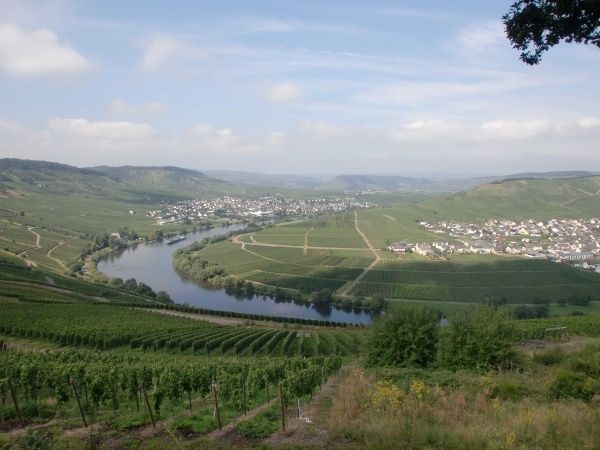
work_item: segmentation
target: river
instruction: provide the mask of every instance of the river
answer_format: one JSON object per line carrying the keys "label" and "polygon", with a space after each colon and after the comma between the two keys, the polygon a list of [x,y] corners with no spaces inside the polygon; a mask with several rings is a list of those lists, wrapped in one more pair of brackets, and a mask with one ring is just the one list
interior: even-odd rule
{"label": "river", "polygon": [[231,225],[227,227],[220,227],[188,234],[187,239],[171,245],[161,242],[151,242],[142,244],[111,254],[98,262],[98,269],[106,275],[112,277],[119,277],[124,280],[132,278],[147,284],[155,291],[165,290],[176,303],[184,303],[206,309],[284,317],[366,324],[371,322],[373,316],[368,312],[353,310],[345,310],[335,307],[316,308],[313,304],[299,304],[289,301],[280,301],[260,295],[239,297],[227,294],[224,289],[214,288],[189,278],[174,269],[172,262],[172,255],[179,248],[189,245],[195,241],[241,229],[243,225]]}

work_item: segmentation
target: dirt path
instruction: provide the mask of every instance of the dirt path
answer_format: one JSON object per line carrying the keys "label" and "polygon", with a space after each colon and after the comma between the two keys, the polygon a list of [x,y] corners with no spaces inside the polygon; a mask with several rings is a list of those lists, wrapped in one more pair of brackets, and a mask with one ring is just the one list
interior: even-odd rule
{"label": "dirt path", "polygon": [[355,210],[354,214],[355,228],[358,233],[363,239],[368,248],[374,255],[374,259],[370,265],[363,269],[363,270],[357,278],[345,284],[341,289],[340,296],[348,297],[352,290],[369,271],[374,268],[381,259],[379,255],[376,250],[366,236],[360,229],[358,225],[358,220],[357,213]]}
{"label": "dirt path", "polygon": [[67,295],[71,297],[79,299],[92,300],[92,301],[96,298],[79,292],[63,288],[51,286],[47,284],[41,284],[27,281],[23,281],[3,280],[3,284],[8,284],[33,287],[46,290],[50,290],[59,293]]}
{"label": "dirt path", "polygon": [[326,448],[327,431],[323,425],[325,418],[329,412],[328,409],[331,399],[337,391],[340,384],[351,372],[355,365],[353,364],[342,367],[339,372],[331,376],[309,403],[305,405],[301,405],[300,417],[292,416],[286,417],[286,432],[280,431],[274,434],[264,442],[270,447],[275,447],[296,448],[297,445],[302,448],[309,447]]}
{"label": "dirt path", "polygon": [[238,319],[222,317],[218,316],[214,316],[176,311],[157,309],[139,308],[135,309],[166,315],[189,318],[189,319],[205,321],[222,325],[238,325],[243,324],[248,320],[244,319]]}
{"label": "dirt path", "polygon": [[55,257],[51,256],[52,251],[53,251],[64,244],[74,239],[69,239],[71,240],[61,241],[56,245],[48,250],[45,256],[51,259],[61,266],[65,271],[69,271],[69,270],[62,260],[59,259]]}
{"label": "dirt path", "polygon": [[270,401],[259,406],[249,411],[248,411],[246,415],[242,415],[227,424],[223,426],[221,430],[217,429],[208,434],[208,437],[217,440],[221,439],[230,434],[234,432],[237,424],[243,421],[250,419],[255,416],[267,409],[267,408],[278,399],[275,398]]}
{"label": "dirt path", "polygon": [[364,251],[365,248],[341,247],[330,247],[295,245],[286,245],[282,244],[264,243],[256,241],[247,245],[262,246],[267,247],[290,248],[304,249],[304,248],[308,249],[325,250],[341,250],[360,251]]}
{"label": "dirt path", "polygon": [[37,248],[41,248],[40,242],[41,238],[40,236],[37,232],[33,231],[33,228],[31,227],[27,227],[28,230],[36,236],[36,244],[35,244]]}
{"label": "dirt path", "polygon": [[588,192],[581,189],[576,189],[579,191],[585,194],[585,196],[572,199],[564,202],[559,205],[562,207],[567,207],[569,204],[579,200],[593,196],[600,195],[600,190],[596,191],[598,192],[592,193]]}
{"label": "dirt path", "polygon": [[304,239],[304,243],[303,254],[306,255],[307,255],[308,249],[308,237],[310,232],[314,230],[314,227],[311,227],[305,234]]}
{"label": "dirt path", "polygon": [[[36,239],[35,246],[30,247],[16,254],[18,255],[15,256],[19,256],[23,255],[27,256],[26,253],[27,251],[41,248],[40,242],[41,238],[39,234],[37,232],[33,231],[33,227],[27,227],[28,230],[36,236]],[[37,267],[37,263],[35,261],[25,258],[25,261],[28,266],[33,267]]]}

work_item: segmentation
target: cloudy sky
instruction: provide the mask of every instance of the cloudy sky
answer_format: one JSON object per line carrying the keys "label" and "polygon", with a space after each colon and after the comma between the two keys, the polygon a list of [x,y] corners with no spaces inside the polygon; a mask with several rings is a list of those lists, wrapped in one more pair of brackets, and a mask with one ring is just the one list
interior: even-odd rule
{"label": "cloudy sky", "polygon": [[174,165],[199,169],[225,169],[285,173],[420,173],[431,172],[491,174],[549,170],[583,169],[600,171],[600,50],[590,46],[561,44],[547,53],[538,67],[525,66],[506,40],[500,20],[512,0],[402,1],[243,1],[168,1],[0,0],[0,156],[58,161],[83,166],[103,164]]}

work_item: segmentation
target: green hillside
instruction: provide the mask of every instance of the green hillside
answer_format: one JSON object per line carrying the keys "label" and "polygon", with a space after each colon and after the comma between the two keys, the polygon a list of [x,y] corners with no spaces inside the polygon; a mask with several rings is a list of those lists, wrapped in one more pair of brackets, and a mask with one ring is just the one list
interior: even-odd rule
{"label": "green hillside", "polygon": [[600,209],[600,175],[574,178],[522,179],[512,179],[485,184],[469,190],[448,196],[426,200],[419,205],[424,211],[435,212],[440,218],[467,219],[479,219],[491,217],[506,218],[586,217],[598,216]]}

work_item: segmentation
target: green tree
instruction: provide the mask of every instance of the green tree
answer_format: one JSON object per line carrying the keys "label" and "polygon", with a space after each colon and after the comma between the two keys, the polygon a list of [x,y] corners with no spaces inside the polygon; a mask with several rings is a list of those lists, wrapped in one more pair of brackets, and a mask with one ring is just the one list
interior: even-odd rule
{"label": "green tree", "polygon": [[331,289],[325,288],[317,292],[313,295],[313,302],[318,305],[326,305],[331,303],[332,299],[332,293]]}
{"label": "green tree", "polygon": [[385,299],[383,296],[379,295],[374,295],[371,299],[371,300],[370,304],[372,309],[377,310],[381,310],[384,308],[385,304]]}
{"label": "green tree", "polygon": [[503,308],[496,308],[488,306],[480,305],[463,316],[458,316],[452,319],[448,327],[444,330],[440,343],[440,364],[445,367],[453,369],[463,368],[478,369],[490,369],[510,367],[515,355],[512,344],[512,339],[514,335],[514,329],[507,310]]}
{"label": "green tree", "polygon": [[530,65],[539,64],[542,54],[561,41],[591,44],[600,48],[600,1],[596,0],[517,0],[511,7],[508,13],[503,16],[507,36],[514,48],[521,51],[520,59]]}
{"label": "green tree", "polygon": [[377,319],[373,325],[367,349],[367,364],[373,366],[424,367],[430,365],[435,359],[438,340],[438,314],[431,309],[425,307],[407,306],[396,306],[387,311],[383,317]]}
{"label": "green tree", "polygon": [[161,290],[157,292],[156,296],[156,300],[162,303],[173,303],[173,302],[168,293],[163,290]]}

